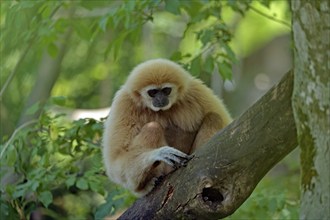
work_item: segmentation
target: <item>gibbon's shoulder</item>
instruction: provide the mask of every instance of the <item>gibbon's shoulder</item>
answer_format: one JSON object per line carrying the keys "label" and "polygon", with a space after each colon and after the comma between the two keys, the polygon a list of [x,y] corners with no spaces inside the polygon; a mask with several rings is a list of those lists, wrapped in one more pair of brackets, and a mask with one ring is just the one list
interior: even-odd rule
{"label": "gibbon's shoulder", "polygon": [[140,64],[133,69],[128,78],[125,84],[125,88],[131,92],[136,92],[145,87],[149,85],[160,85],[166,83],[171,83],[176,85],[180,85],[184,90],[188,84],[193,78],[185,69],[178,64],[169,60],[158,58],[160,59],[155,59],[149,60]]}

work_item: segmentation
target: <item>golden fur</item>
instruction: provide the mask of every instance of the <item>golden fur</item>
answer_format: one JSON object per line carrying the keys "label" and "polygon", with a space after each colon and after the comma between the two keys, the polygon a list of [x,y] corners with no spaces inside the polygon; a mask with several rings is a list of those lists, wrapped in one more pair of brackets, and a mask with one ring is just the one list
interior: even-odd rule
{"label": "golden fur", "polygon": [[[192,153],[218,131],[230,123],[232,119],[221,101],[200,80],[193,77],[180,66],[173,62],[162,59],[154,59],[138,65],[131,73],[122,88],[116,93],[109,116],[105,124],[105,129],[103,139],[103,155],[107,173],[111,180],[129,189],[139,196],[147,194],[154,186],[157,177],[168,174],[177,166],[170,163],[175,160],[175,164],[184,164],[189,158],[188,154]],[[170,103],[166,108],[153,110],[144,88],[167,85],[172,87],[172,92],[169,96]]]}

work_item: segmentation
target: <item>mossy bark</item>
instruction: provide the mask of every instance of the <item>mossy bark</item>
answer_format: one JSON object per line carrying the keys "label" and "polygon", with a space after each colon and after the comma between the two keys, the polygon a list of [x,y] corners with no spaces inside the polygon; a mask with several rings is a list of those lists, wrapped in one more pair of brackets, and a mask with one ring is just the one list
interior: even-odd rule
{"label": "mossy bark", "polygon": [[330,130],[329,126],[330,114],[330,80],[329,76],[330,32],[330,16],[329,11],[330,5],[328,0],[296,0],[291,2],[292,14],[292,26],[294,42],[294,79],[293,106],[295,118],[297,126],[297,133],[298,140],[301,150],[301,171],[302,175],[301,184],[301,202],[300,219],[330,219],[330,177],[329,173],[330,163]]}

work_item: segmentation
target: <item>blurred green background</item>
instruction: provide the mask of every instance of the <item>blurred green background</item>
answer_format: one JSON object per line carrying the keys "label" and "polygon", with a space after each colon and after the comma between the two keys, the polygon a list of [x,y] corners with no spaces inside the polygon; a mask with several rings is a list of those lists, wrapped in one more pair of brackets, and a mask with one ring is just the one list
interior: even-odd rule
{"label": "blurred green background", "polygon": [[[244,1],[232,0],[215,1],[201,0],[182,1],[172,0],[54,1],[35,1],[1,1],[0,27],[1,59],[0,68],[1,166],[1,218],[47,219],[91,219],[102,218],[128,206],[136,199],[128,192],[113,184],[105,177],[100,152],[100,139],[102,132],[102,118],[106,117],[114,95],[134,66],[148,59],[161,57],[171,59],[181,64],[195,76],[201,78],[225,102],[233,116],[237,117],[273,86],[292,67],[290,13],[288,1]],[[299,210],[299,159],[297,149],[270,171],[247,201],[229,219],[297,219]]]}

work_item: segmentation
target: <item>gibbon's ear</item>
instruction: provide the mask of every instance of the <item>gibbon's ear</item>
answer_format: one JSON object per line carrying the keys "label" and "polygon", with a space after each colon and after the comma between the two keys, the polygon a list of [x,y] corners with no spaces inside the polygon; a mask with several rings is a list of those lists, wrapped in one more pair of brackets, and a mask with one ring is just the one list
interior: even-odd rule
{"label": "gibbon's ear", "polygon": [[178,101],[182,99],[183,99],[187,92],[188,88],[188,86],[184,84],[185,85],[181,85],[177,86],[177,92],[176,96]]}
{"label": "gibbon's ear", "polygon": [[134,90],[136,91],[132,91],[130,94],[131,97],[134,101],[137,106],[138,106],[142,105],[143,101],[142,103],[142,98],[143,98],[140,93],[141,92]]}
{"label": "gibbon's ear", "polygon": [[141,99],[141,95],[139,91],[133,91],[132,94],[133,98],[136,99]]}

